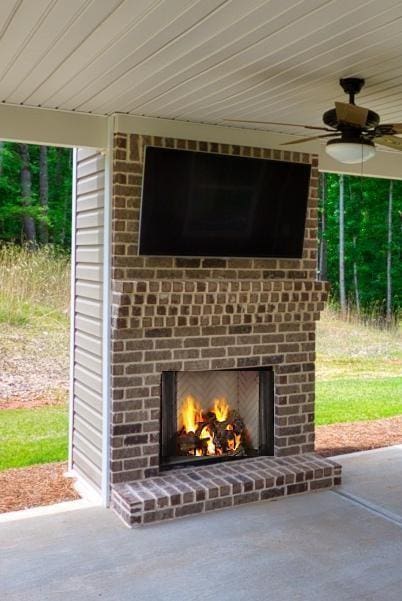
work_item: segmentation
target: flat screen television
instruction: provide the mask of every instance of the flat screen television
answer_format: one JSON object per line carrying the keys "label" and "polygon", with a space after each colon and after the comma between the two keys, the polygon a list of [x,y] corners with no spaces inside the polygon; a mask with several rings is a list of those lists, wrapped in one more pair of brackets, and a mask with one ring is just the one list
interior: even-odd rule
{"label": "flat screen television", "polygon": [[310,173],[310,165],[304,164],[156,147],[146,147],[141,208],[139,254],[144,255],[193,256],[222,257],[273,257],[298,258],[302,256]]}

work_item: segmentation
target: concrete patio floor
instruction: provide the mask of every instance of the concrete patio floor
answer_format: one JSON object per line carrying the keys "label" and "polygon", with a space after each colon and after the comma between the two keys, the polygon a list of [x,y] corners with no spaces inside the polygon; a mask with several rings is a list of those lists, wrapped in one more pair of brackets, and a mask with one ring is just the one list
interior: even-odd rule
{"label": "concrete patio floor", "polygon": [[350,601],[401,601],[402,595],[402,446],[339,457],[344,467],[344,485],[336,492],[323,492],[230,509],[130,531],[109,511],[97,507],[81,508],[75,511],[0,523],[0,599],[6,601],[88,601],[103,599],[110,601],[203,601],[207,600],[232,601]]}

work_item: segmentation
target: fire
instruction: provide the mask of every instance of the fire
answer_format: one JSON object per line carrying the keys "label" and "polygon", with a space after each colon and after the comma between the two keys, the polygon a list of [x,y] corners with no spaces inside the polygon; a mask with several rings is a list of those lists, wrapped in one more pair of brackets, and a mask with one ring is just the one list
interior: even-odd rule
{"label": "fire", "polygon": [[203,409],[198,401],[193,396],[189,395],[183,399],[180,407],[178,440],[179,454],[190,455],[200,457],[204,455],[209,456],[217,456],[234,453],[244,455],[244,442],[241,437],[245,430],[244,422],[237,413],[231,409],[227,400],[223,397],[215,399],[208,409]]}
{"label": "fire", "polygon": [[202,413],[202,409],[195,399],[195,398],[190,395],[185,398],[182,404],[180,412],[181,427],[184,427],[185,432],[187,433],[191,432],[195,433],[198,427],[198,423],[203,421]]}
{"label": "fire", "polygon": [[215,453],[215,445],[213,442],[213,436],[210,432],[207,426],[205,426],[202,430],[199,438],[202,440],[207,440],[207,455],[214,455]]}
{"label": "fire", "polygon": [[222,397],[223,398],[218,398],[214,400],[214,406],[213,411],[215,414],[216,418],[218,422],[223,422],[227,420],[228,419],[229,411],[229,405],[226,400],[226,399]]}

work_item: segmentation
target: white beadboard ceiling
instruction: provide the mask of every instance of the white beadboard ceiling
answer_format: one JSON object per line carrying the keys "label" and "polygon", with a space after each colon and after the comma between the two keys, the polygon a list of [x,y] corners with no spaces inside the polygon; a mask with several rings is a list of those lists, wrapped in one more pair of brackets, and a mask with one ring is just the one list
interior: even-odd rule
{"label": "white beadboard ceiling", "polygon": [[[229,118],[293,122],[321,125],[321,114],[333,105],[333,101],[346,98],[337,82],[340,77],[357,76],[366,78],[366,85],[357,102],[380,113],[383,122],[402,121],[402,0],[0,0],[0,100],[7,104],[52,108],[102,115],[124,113],[215,124],[221,124]],[[298,128],[267,126],[269,130],[300,135],[305,133]]]}

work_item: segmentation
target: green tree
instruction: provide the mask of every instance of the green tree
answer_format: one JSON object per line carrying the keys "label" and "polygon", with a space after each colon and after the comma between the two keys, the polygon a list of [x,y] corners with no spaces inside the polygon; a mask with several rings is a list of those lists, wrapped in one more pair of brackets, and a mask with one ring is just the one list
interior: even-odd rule
{"label": "green tree", "polygon": [[[392,290],[390,305],[394,314],[400,310],[402,291],[402,267],[401,254],[402,232],[401,228],[402,200],[402,182],[394,179],[391,208],[389,202],[390,181],[384,179],[343,176],[345,189],[344,198],[344,253],[345,293],[349,304],[355,306],[358,302],[362,312],[367,313],[375,309],[377,313],[386,316],[387,287],[391,282]],[[331,285],[331,296],[335,301],[340,302],[339,274],[340,236],[340,214],[339,210],[340,176],[335,174],[325,174],[325,231],[323,235],[326,243],[327,277]]]}
{"label": "green tree", "polygon": [[[72,169],[72,153],[71,149],[22,145],[2,141],[0,148],[0,241],[6,242],[21,243],[35,236],[33,243],[49,243],[69,249],[71,244],[71,203]],[[26,228],[29,223],[29,235]],[[39,240],[35,239],[38,234]]]}

